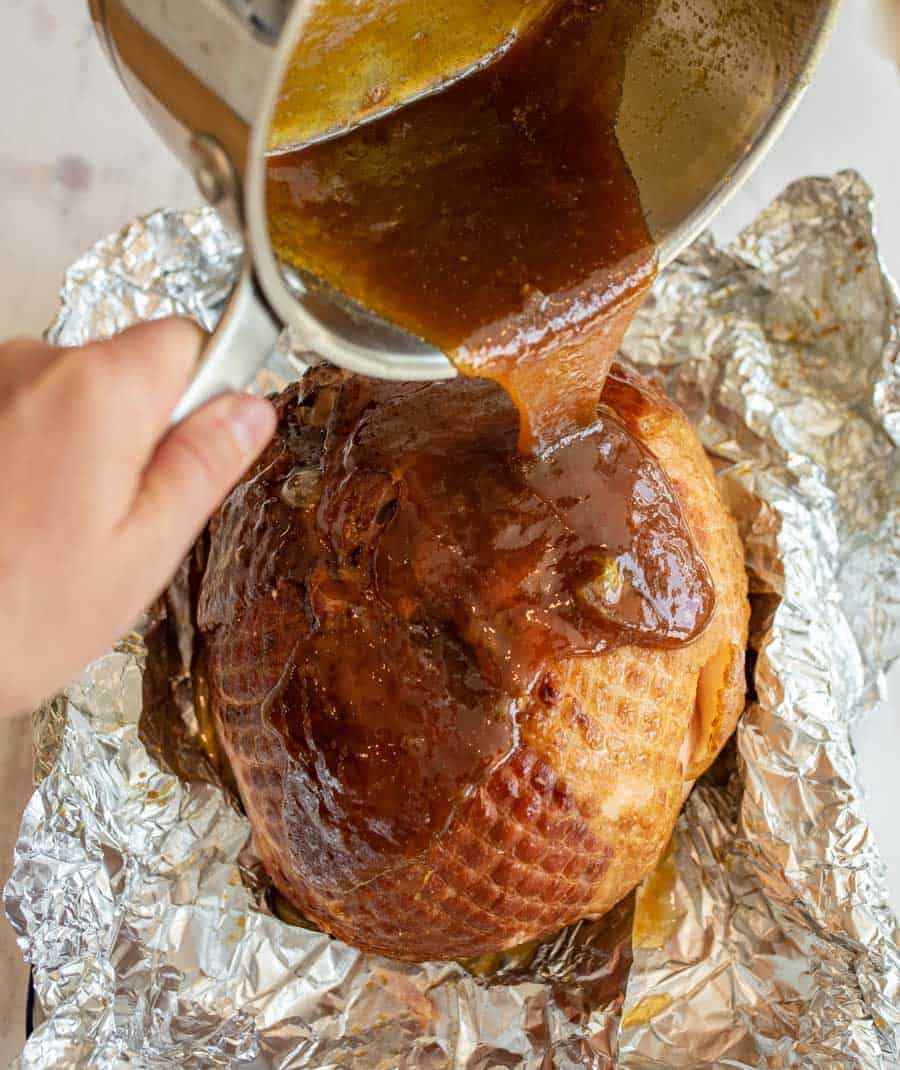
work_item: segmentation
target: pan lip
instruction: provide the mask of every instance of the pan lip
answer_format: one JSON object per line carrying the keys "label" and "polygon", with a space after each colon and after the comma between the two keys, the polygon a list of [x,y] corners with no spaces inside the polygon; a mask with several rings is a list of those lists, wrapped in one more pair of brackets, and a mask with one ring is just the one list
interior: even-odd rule
{"label": "pan lip", "polygon": [[265,178],[269,133],[285,71],[306,19],[314,6],[313,0],[297,0],[279,39],[271,70],[251,133],[245,182],[244,206],[246,239],[256,275],[266,299],[282,321],[293,330],[303,346],[313,352],[327,351],[330,359],[349,371],[385,379],[426,381],[453,378],[458,374],[447,355],[422,340],[411,338],[416,349],[401,353],[357,344],[325,329],[288,287],[270,241],[265,210]]}
{"label": "pan lip", "polygon": [[789,81],[783,94],[766,121],[757,132],[747,150],[702,202],[675,228],[657,242],[658,267],[663,268],[674,260],[698,238],[720,211],[736,194],[756,170],[789,123],[808,89],[816,69],[829,44],[835,28],[842,0],[825,0],[821,7],[817,26],[811,31],[809,44],[793,78]]}

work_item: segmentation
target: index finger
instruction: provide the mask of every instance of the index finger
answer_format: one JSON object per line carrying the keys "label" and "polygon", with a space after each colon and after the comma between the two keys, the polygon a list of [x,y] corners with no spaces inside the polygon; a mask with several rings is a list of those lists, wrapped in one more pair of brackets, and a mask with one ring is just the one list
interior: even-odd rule
{"label": "index finger", "polygon": [[189,380],[205,342],[205,334],[190,320],[175,318],[139,324],[110,339],[67,350],[56,350],[60,357],[51,363],[41,378],[40,411],[57,413],[47,432],[62,455],[73,453],[89,459],[94,485],[103,487],[107,508],[114,514],[128,509],[159,441],[166,435],[172,413]]}
{"label": "index finger", "polygon": [[206,335],[194,321],[181,316],[138,324],[106,341],[86,345],[73,359],[92,364],[97,383],[104,396],[97,399],[113,416],[125,421],[130,451],[135,451],[144,460],[148,459],[168,427],[171,415],[189,381],[206,341]]}

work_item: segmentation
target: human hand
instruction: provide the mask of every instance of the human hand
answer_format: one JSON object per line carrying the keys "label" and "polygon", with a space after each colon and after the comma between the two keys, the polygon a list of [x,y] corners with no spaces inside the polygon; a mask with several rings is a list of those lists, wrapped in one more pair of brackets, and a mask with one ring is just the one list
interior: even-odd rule
{"label": "human hand", "polygon": [[272,436],[277,418],[269,402],[241,394],[228,394],[214,400],[174,429],[168,427],[169,416],[188,381],[204,338],[191,321],[174,319],[139,325],[109,341],[74,349],[59,349],[38,341],[18,340],[0,346],[0,717],[33,707],[126,632],[167,583],[211,513]]}

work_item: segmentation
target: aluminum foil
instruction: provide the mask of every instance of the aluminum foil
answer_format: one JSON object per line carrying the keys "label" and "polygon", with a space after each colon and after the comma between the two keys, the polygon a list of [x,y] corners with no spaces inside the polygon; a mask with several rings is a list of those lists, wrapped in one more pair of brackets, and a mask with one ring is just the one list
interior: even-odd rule
{"label": "aluminum foil", "polygon": [[[26,1044],[20,1067],[292,1067],[443,1070],[707,1067],[883,1068],[900,1065],[900,953],[897,924],[886,904],[883,867],[866,818],[849,738],[850,724],[873,709],[883,671],[900,650],[900,303],[877,257],[868,187],[856,174],[795,183],[733,246],[723,250],[706,236],[664,273],[626,340],[625,357],[659,378],[693,418],[719,465],[722,486],[741,525],[754,600],[751,698],[731,751],[691,793],[665,857],[637,895],[600,922],[578,924],[528,954],[509,955],[478,977],[456,963],[401,964],[370,956],[272,915],[254,870],[248,824],[220,785],[190,763],[191,712],[177,655],[166,663],[146,629],[129,637],[35,719],[40,786],[26,810],[5,901],[47,1017]],[[214,323],[241,253],[211,211],[188,215],[157,213],[102,243],[70,270],[52,340],[71,344],[111,333],[136,320],[177,311]],[[149,678],[169,679],[183,729],[152,741],[142,711]],[[266,390],[297,371],[285,338],[257,385]]]}

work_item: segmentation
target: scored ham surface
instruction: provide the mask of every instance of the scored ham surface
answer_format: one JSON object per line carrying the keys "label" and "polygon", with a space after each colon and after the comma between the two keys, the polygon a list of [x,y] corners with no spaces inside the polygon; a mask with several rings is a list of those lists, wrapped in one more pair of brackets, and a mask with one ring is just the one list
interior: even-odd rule
{"label": "scored ham surface", "polygon": [[[516,694],[502,672],[492,674],[464,623],[423,617],[415,530],[409,533],[408,592],[400,582],[406,574],[379,543],[390,526],[434,521],[404,505],[403,472],[389,466],[335,470],[324,463],[329,453],[347,458],[356,429],[344,444],[335,414],[352,393],[357,414],[393,404],[422,407],[439,397],[436,413],[487,406],[496,432],[495,387],[483,383],[371,384],[329,369],[315,369],[277,399],[281,424],[272,445],[214,518],[198,610],[211,710],[266,869],[283,895],[321,929],[365,950],[409,960],[467,957],[501,950],[607,911],[651,869],[669,838],[687,787],[716,757],[743,708],[748,605],[742,546],[698,437],[682,413],[651,386],[618,368],[607,382],[602,401],[659,462],[712,581],[716,607],[700,637],[679,644],[599,643],[597,652],[558,657],[550,645],[537,673],[530,661],[526,691]],[[447,548],[438,529],[429,534],[432,557]],[[480,598],[500,599],[496,580],[484,584]],[[446,596],[465,606],[465,591],[450,591]],[[334,562],[352,544],[345,565]]]}

